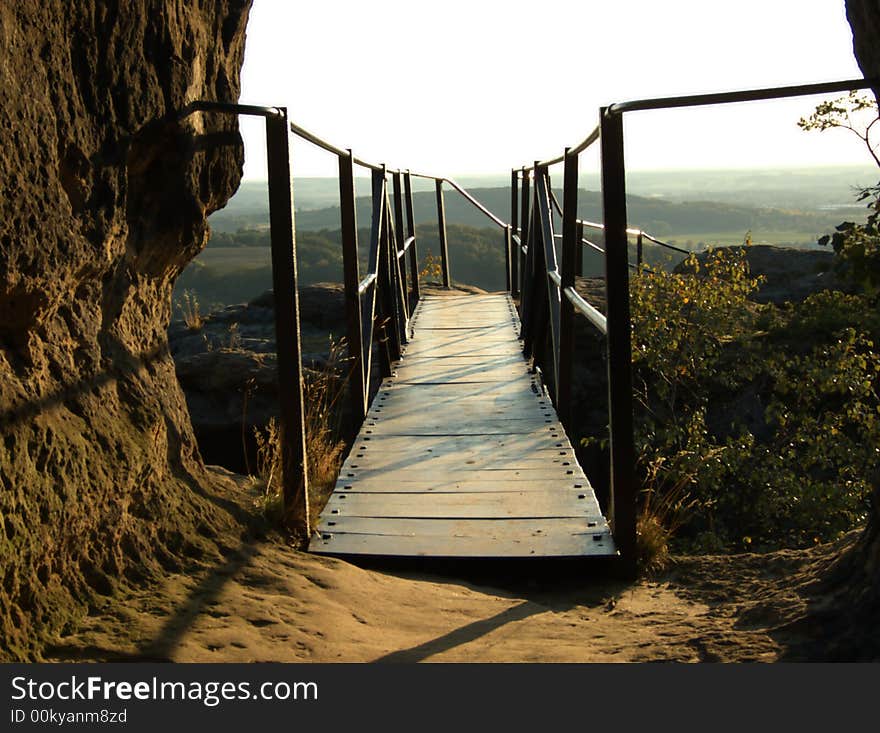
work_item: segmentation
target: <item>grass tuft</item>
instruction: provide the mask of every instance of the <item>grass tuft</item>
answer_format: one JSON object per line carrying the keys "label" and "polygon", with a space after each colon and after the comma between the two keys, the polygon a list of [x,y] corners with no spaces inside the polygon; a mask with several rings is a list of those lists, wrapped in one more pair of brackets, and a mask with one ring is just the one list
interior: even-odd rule
{"label": "grass tuft", "polygon": [[[344,339],[336,342],[331,339],[328,358],[323,369],[306,371],[304,389],[305,424],[309,490],[310,525],[314,526],[333,489],[342,461],[345,443],[340,437],[341,427],[340,401],[346,389],[347,370],[342,366],[347,359]],[[255,507],[275,526],[283,523],[284,513],[281,468],[281,430],[276,420],[271,418],[265,429],[254,428],[257,451],[256,479],[262,490]]]}
{"label": "grass tuft", "polygon": [[184,323],[188,330],[195,332],[201,331],[205,324],[205,320],[200,311],[200,306],[196,294],[188,290],[184,290],[181,301],[178,304]]}
{"label": "grass tuft", "polygon": [[[659,572],[667,567],[671,559],[670,543],[677,530],[685,523],[698,504],[697,500],[691,496],[690,489],[695,477],[695,471],[689,472],[669,471],[664,457],[659,457],[648,466],[645,483],[641,493],[641,504],[636,522],[636,548],[639,566],[648,574]],[[670,474],[676,477],[670,482],[667,478]]]}

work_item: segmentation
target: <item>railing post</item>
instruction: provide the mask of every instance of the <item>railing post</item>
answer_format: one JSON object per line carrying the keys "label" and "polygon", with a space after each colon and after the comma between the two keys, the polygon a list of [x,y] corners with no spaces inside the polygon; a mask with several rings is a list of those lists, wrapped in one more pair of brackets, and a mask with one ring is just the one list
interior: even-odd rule
{"label": "railing post", "polygon": [[413,309],[420,299],[419,267],[415,234],[414,210],[411,179],[411,175],[408,170],[404,176],[404,187],[405,203],[407,222],[407,237],[413,239],[410,249],[410,274],[412,283],[413,297]]}
{"label": "railing post", "polygon": [[637,267],[641,267],[643,260],[643,235],[640,230],[637,236]]}
{"label": "railing post", "polygon": [[443,287],[450,288],[451,284],[447,239],[445,205],[442,179],[437,179],[435,182],[439,235]]}
{"label": "railing post", "polygon": [[512,240],[511,236],[510,227],[508,224],[502,233],[505,267],[505,290],[510,293],[512,280],[511,279],[511,258],[512,254],[511,247]]}
{"label": "railing post", "polygon": [[[391,352],[392,330],[395,326],[393,307],[387,296],[390,292],[389,276],[390,272],[386,255],[388,234],[387,229],[386,190],[385,167],[372,172],[372,209],[371,262],[375,262],[376,276],[374,286],[374,323],[370,331],[375,333],[377,323],[381,329],[377,337],[380,362],[381,375],[384,379],[392,375],[392,363],[395,359]],[[371,348],[373,344],[367,344],[365,348]]]}
{"label": "railing post", "polygon": [[575,269],[576,275],[582,278],[584,273],[583,266],[583,256],[584,246],[583,242],[584,238],[584,225],[582,221],[578,219],[577,224],[577,231],[576,238],[577,244],[575,262],[576,260]]}
{"label": "railing post", "polygon": [[[514,298],[519,295],[519,249],[513,249],[514,245],[511,237],[509,249],[509,290]],[[514,168],[511,172],[511,216],[510,220],[512,229],[511,234],[517,233],[518,221],[518,171]]]}
{"label": "railing post", "polygon": [[579,247],[577,236],[577,208],[578,156],[570,154],[570,148],[566,148],[564,158],[562,241],[562,248],[560,300],[560,332],[556,407],[558,415],[566,431],[571,430],[572,398],[572,372],[574,348],[574,309],[566,294],[566,289],[575,285],[576,252]]}
{"label": "railing post", "polygon": [[380,297],[386,319],[385,329],[387,336],[390,358],[392,362],[398,361],[402,354],[401,320],[399,310],[399,284],[397,276],[396,240],[392,218],[385,169],[382,165],[383,184],[382,189],[382,218],[383,236],[380,241],[380,271],[384,276],[384,280],[379,279]]}
{"label": "railing post", "polygon": [[536,338],[541,330],[540,326],[545,325],[546,321],[543,310],[547,305],[547,291],[548,279],[545,264],[545,246],[538,199],[539,191],[538,179],[542,172],[539,166],[539,162],[535,161],[533,169],[533,178],[531,206],[529,223],[528,246],[525,270],[524,295],[522,299],[523,319],[523,338],[524,354],[526,358],[532,358],[534,364],[541,364],[541,351],[536,345]]}
{"label": "railing post", "polygon": [[394,275],[396,279],[395,293],[398,311],[400,336],[402,343],[406,343],[408,339],[409,313],[409,305],[406,266],[405,260],[401,266],[401,258],[400,254],[403,250],[405,238],[404,230],[401,176],[399,171],[395,171],[392,175],[393,189],[394,229],[395,237],[392,262]]}
{"label": "railing post", "polygon": [[272,264],[279,391],[281,465],[285,516],[294,530],[309,535],[309,502],[302,373],[293,194],[287,108],[279,108],[279,115],[266,117],[267,163]]}
{"label": "railing post", "polygon": [[600,111],[600,128],[603,210],[605,230],[605,258],[607,299],[609,410],[611,456],[611,485],[609,514],[613,532],[626,572],[633,574],[636,568],[636,492],[632,402],[631,329],[630,314],[623,124],[621,114],[607,114],[603,107]]}
{"label": "railing post", "polygon": [[338,156],[339,174],[341,228],[348,345],[348,351],[351,362],[350,389],[354,421],[355,434],[367,415],[368,399],[364,353],[361,298],[359,292],[360,277],[359,273],[358,244],[353,163],[352,151],[348,150],[346,154]]}
{"label": "railing post", "polygon": [[[529,207],[530,198],[529,183],[529,172],[527,168],[522,167],[522,183],[520,191],[520,230],[521,247],[527,248],[529,244],[529,228],[530,224]],[[519,271],[520,275],[520,294],[526,286],[526,279],[528,275],[526,272],[526,256],[521,248],[518,253],[520,261]],[[520,315],[522,316],[523,314],[521,305]]]}
{"label": "railing post", "polygon": [[508,293],[512,293],[514,286],[514,281],[512,270],[515,257],[512,227],[509,225],[505,227],[503,234],[506,257],[506,289]]}

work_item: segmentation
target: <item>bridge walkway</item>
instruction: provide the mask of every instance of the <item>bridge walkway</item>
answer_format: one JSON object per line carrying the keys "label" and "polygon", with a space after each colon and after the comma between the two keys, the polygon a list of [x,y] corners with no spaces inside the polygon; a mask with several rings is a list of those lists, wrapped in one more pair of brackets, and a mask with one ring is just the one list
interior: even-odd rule
{"label": "bridge walkway", "polygon": [[615,545],[596,498],[537,375],[531,373],[522,353],[518,315],[509,294],[467,295],[423,295],[411,321],[413,334],[391,377],[382,382],[309,545],[311,552],[334,555],[465,557],[575,557],[616,555]]}

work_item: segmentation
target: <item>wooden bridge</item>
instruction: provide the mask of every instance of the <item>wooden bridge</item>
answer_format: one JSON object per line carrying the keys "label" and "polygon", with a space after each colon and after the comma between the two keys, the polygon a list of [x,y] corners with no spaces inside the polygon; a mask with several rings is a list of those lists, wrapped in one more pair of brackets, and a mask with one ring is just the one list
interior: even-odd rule
{"label": "wooden bridge", "polygon": [[[635,571],[636,527],[629,295],[629,269],[640,264],[645,243],[677,249],[627,225],[623,119],[626,113],[868,89],[869,81],[859,80],[626,102],[599,109],[599,125],[581,142],[555,158],[512,169],[509,222],[489,210],[452,179],[400,170],[364,161],[288,121],[286,109],[201,101],[180,112],[259,115],[266,121],[271,243],[278,362],[284,503],[290,519],[311,536],[311,551],[342,555],[473,557],[591,556],[617,555],[626,573]],[[340,209],[351,377],[351,408],[361,428],[315,534],[310,529],[289,137],[291,132],[338,157]],[[500,228],[507,295],[421,297],[412,194],[412,177],[431,180],[435,185],[443,287],[452,286],[445,219],[444,186],[450,187]],[[607,337],[610,484],[602,511],[570,445],[574,319],[583,316]],[[578,218],[578,162],[580,153],[597,142],[600,149],[603,223]],[[584,249],[600,252],[605,264],[606,308],[602,314],[575,291]],[[372,172],[372,212],[365,274],[361,272],[353,170],[357,166]],[[562,204],[551,186],[551,168],[563,165]],[[373,352],[380,362],[381,379],[373,379]]]}
{"label": "wooden bridge", "polygon": [[391,376],[383,381],[349,457],[344,464],[334,492],[324,510],[310,548],[312,552],[348,555],[463,557],[610,556],[617,553],[607,523],[540,380],[523,357],[518,314],[509,295],[441,295],[422,298],[412,319],[413,337]]}

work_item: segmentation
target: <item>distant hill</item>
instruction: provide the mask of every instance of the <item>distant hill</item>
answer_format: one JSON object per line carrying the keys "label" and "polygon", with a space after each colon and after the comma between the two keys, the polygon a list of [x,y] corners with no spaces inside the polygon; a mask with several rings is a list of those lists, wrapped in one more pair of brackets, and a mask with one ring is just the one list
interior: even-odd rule
{"label": "distant hill", "polygon": [[[749,232],[753,242],[816,249],[816,240],[843,220],[864,218],[864,208],[795,209],[754,205],[732,201],[710,201],[700,196],[700,184],[725,191],[730,199],[738,194],[723,186],[741,187],[740,192],[775,191],[778,201],[785,197],[786,186],[805,181],[804,201],[819,191],[846,190],[843,181],[854,172],[842,169],[824,178],[817,172],[804,171],[788,178],[775,171],[761,174],[730,173],[727,185],[724,172],[696,171],[691,179],[684,173],[632,174],[648,192],[664,187],[680,196],[692,194],[693,200],[673,200],[667,196],[628,195],[628,222],[672,244],[698,251],[709,245],[741,244]],[[192,290],[206,304],[231,304],[252,298],[271,286],[268,246],[268,215],[265,182],[245,182],[226,208],[211,216],[212,235],[208,246],[185,271],[175,287],[175,299],[179,300],[184,290]],[[295,182],[297,249],[301,283],[342,280],[341,248],[339,230],[338,182],[334,179],[302,179]],[[504,288],[502,239],[498,227],[460,195],[447,187],[445,196],[452,279],[492,290]],[[431,182],[414,178],[414,210],[418,229],[420,259],[439,252],[435,195]],[[461,179],[475,197],[504,220],[510,218],[510,193],[502,177]],[[579,213],[583,219],[602,221],[601,194],[594,190],[579,190]],[[367,250],[372,204],[367,195],[356,198],[362,253]],[[645,246],[645,259],[652,266],[673,267],[683,256],[661,248]],[[599,275],[603,270],[601,256],[585,248],[585,275]],[[356,191],[369,191],[367,179],[356,179]],[[601,244],[601,232],[591,231],[586,235]],[[788,191],[789,199],[798,197],[796,190]]]}
{"label": "distant hill", "polygon": [[[647,209],[643,214],[651,220],[669,223],[669,218],[648,206],[647,202],[678,204],[699,201],[731,205],[736,227],[741,228],[746,219],[741,209],[780,209],[790,213],[829,214],[830,219],[854,218],[864,213],[863,208],[855,202],[854,190],[877,182],[877,169],[864,166],[827,166],[802,169],[637,171],[627,172],[627,186],[631,196],[631,219],[647,230],[649,221],[635,221],[643,215],[640,202],[645,202]],[[214,231],[236,232],[240,229],[265,226],[268,221],[266,181],[244,181],[226,207],[212,215],[210,220]],[[331,210],[338,205],[338,181],[334,178],[295,178],[294,197],[301,229],[318,229],[338,226],[332,215],[314,215],[315,210]],[[471,191],[497,190],[486,202],[505,220],[509,215],[509,195],[505,193],[509,180],[507,175],[461,176],[456,179]],[[429,181],[413,178],[414,192],[427,202],[417,217],[421,221],[437,219],[433,211],[433,184]],[[599,190],[598,176],[593,172],[585,172],[580,179],[580,186],[585,192]],[[449,222],[483,226],[485,221],[460,220],[456,212],[449,210]],[[356,190],[363,195],[369,192],[369,179],[356,178]],[[707,220],[708,227],[699,232],[718,232],[719,228]],[[367,209],[362,207],[361,221],[366,221]],[[450,207],[455,194],[448,193]],[[787,227],[792,224],[791,220],[780,222]]]}
{"label": "distant hill", "polygon": [[[628,199],[628,218],[631,223],[659,237],[681,238],[711,232],[734,232],[740,241],[747,231],[791,232],[809,236],[811,242],[841,221],[838,212],[805,212],[702,201],[677,203],[658,198],[648,198],[631,195]],[[493,226],[492,222],[454,190],[445,194],[447,222],[473,227]],[[333,207],[297,213],[297,228],[304,230],[332,229],[339,226],[339,208]],[[510,191],[505,188],[473,189],[472,194],[499,217],[506,220],[510,217]],[[579,211],[582,218],[595,221],[602,220],[601,193],[581,189],[579,193]],[[414,212],[417,223],[435,222],[437,217],[434,193],[414,193]],[[370,219],[371,206],[369,197],[359,197],[357,201],[357,214],[359,225],[364,226]]]}

